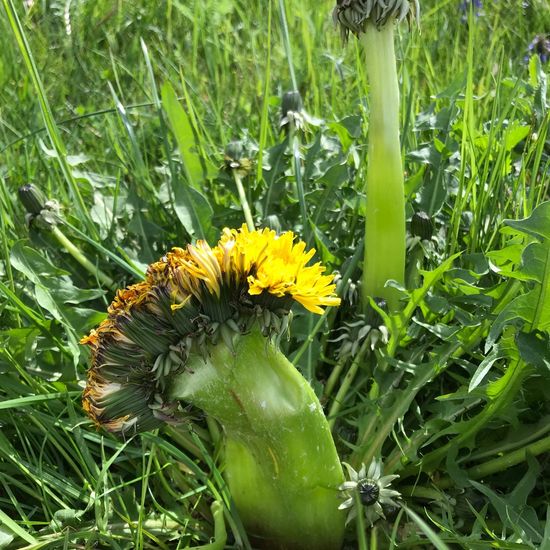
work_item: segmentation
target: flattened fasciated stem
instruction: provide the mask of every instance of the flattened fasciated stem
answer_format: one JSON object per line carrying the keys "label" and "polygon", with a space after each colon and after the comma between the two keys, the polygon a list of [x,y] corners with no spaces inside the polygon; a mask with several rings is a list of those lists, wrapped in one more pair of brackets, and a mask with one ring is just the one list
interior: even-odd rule
{"label": "flattened fasciated stem", "polygon": [[282,550],[329,550],[341,548],[344,528],[345,514],[337,509],[340,503],[338,487],[345,480],[326,418],[315,394],[305,379],[276,347],[257,331],[238,337],[232,350],[224,342],[210,347],[208,356],[192,355],[185,371],[174,378],[171,398],[191,403],[217,419],[223,426],[226,440],[225,461],[225,477],[238,511],[254,545],[261,548],[276,548]]}
{"label": "flattened fasciated stem", "polygon": [[387,280],[392,279],[404,284],[406,228],[405,221],[404,182],[399,133],[399,93],[394,45],[394,24],[391,20],[378,30],[374,24],[368,23],[361,38],[365,53],[365,60],[369,86],[368,164],[365,190],[367,203],[365,226],[365,255],[363,275],[363,302],[368,305],[368,296],[386,299],[391,310],[396,310],[398,305],[398,294],[396,289],[385,286]]}

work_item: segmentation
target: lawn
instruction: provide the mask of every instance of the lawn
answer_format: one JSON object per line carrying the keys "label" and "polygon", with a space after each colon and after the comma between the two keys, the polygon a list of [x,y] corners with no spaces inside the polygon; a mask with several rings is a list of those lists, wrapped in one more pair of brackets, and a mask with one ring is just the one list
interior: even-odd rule
{"label": "lawn", "polygon": [[[383,154],[381,172],[398,166],[397,202],[388,176],[379,187],[380,212],[367,185],[374,181],[377,106],[371,69],[372,53],[352,32],[345,41],[332,15],[335,0],[167,0],[163,2],[3,0],[0,20],[0,549],[112,548],[116,549],[251,548],[304,549],[476,548],[550,548],[550,102],[548,90],[550,10],[546,1],[421,0],[419,19],[394,24],[399,102],[391,100],[390,86],[382,85],[381,101],[399,125],[396,163]],[[160,271],[178,268],[192,274],[169,295],[167,310],[137,323],[141,297],[116,291],[138,283],[160,293],[166,281]],[[94,328],[120,314],[149,352],[133,357],[134,347],[112,349],[113,360],[98,353]],[[207,268],[211,252],[233,254],[241,240],[251,265],[219,283]],[[373,291],[368,273],[376,254],[385,267],[406,263]],[[315,272],[317,296],[309,297],[306,277],[276,294],[274,279]],[[109,418],[95,401],[107,382],[126,388],[107,403]],[[404,196],[404,234],[389,238]],[[300,263],[322,262],[327,279]],[[294,247],[274,234],[294,233]],[[312,490],[303,479],[318,477]]]}

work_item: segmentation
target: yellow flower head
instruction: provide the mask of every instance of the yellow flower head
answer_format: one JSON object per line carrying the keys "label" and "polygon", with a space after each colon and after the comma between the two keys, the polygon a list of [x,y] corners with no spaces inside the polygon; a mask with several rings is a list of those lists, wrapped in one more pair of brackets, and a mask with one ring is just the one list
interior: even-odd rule
{"label": "yellow flower head", "polygon": [[305,252],[305,243],[301,241],[295,243],[293,232],[287,232],[279,236],[272,230],[250,231],[244,224],[239,230],[225,231],[218,246],[229,259],[223,262],[230,267],[221,266],[233,273],[237,281],[247,279],[249,295],[261,295],[264,291],[277,297],[289,297],[298,302],[311,312],[322,314],[321,306],[336,306],[340,304],[340,299],[334,295],[335,286],[332,276],[322,276],[325,268],[319,263],[306,267],[315,253],[314,249]]}
{"label": "yellow flower head", "polygon": [[296,242],[292,231],[277,235],[275,231],[268,229],[249,231],[245,224],[238,230],[225,228],[217,245],[212,248],[202,239],[194,245],[188,245],[186,249],[174,248],[163,259],[149,267],[147,281],[151,287],[161,282],[169,287],[176,308],[178,301],[185,302],[188,296],[194,296],[201,304],[213,297],[218,301],[229,300],[244,288],[248,296],[258,296],[264,293],[279,298],[291,299],[298,302],[310,311],[321,315],[323,306],[338,306],[341,300],[334,294],[335,287],[332,276],[323,275],[325,268],[319,263],[307,266],[315,253],[314,248],[307,251],[305,243],[301,241]]}
{"label": "yellow flower head", "polygon": [[339,305],[340,299],[334,294],[335,286],[332,275],[324,275],[325,268],[319,263],[309,265],[315,250],[306,251],[305,242],[296,241],[292,231],[279,235],[269,228],[250,232],[244,224],[239,230],[224,229],[217,246],[211,247],[203,240],[183,248],[174,248],[159,261],[148,266],[146,280],[119,291],[109,308],[107,318],[80,343],[91,346],[92,366],[88,372],[88,382],[83,397],[83,407],[95,423],[111,431],[147,429],[174,418],[174,404],[165,402],[163,397],[167,378],[184,367],[191,349],[201,349],[207,342],[216,342],[219,337],[227,338],[227,331],[246,333],[257,321],[265,334],[272,335],[289,324],[278,319],[288,313],[294,300],[313,313],[323,313],[323,307]]}

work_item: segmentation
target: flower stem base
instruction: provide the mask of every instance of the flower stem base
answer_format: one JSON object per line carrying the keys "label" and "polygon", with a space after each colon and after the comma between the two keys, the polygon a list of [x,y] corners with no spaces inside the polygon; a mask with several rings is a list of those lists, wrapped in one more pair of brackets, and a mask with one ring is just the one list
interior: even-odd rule
{"label": "flower stem base", "polygon": [[212,346],[206,358],[200,355],[190,357],[186,370],[174,380],[172,397],[194,404],[218,420],[223,426],[226,438],[224,474],[239,514],[255,547],[283,550],[333,550],[341,548],[344,528],[345,514],[338,510],[338,488],[344,479],[340,463],[324,413],[313,391],[307,382],[279,350],[259,332],[240,336],[232,349],[223,343]]}
{"label": "flower stem base", "polygon": [[394,44],[393,24],[389,23],[379,30],[372,24],[367,24],[363,40],[369,88],[369,113],[368,158],[366,190],[367,208],[365,234],[365,262],[363,276],[364,305],[368,305],[368,297],[385,299],[392,311],[398,310],[399,292],[394,288],[385,286],[388,279],[404,284],[406,231],[405,220],[404,179],[399,132],[399,92]]}

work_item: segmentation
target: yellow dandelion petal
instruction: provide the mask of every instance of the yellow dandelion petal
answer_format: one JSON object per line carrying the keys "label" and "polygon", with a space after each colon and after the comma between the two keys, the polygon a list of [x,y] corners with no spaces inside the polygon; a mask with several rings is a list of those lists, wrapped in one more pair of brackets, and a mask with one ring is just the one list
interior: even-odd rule
{"label": "yellow dandelion petal", "polygon": [[88,345],[93,348],[93,347],[97,346],[99,338],[98,333],[96,329],[92,329],[89,335],[82,337],[79,342],[82,345]]}
{"label": "yellow dandelion petal", "polygon": [[318,304],[317,300],[313,299],[310,297],[306,297],[295,295],[294,298],[309,311],[313,313],[323,315],[323,310]]}
{"label": "yellow dandelion petal", "polygon": [[[339,299],[333,295],[335,287],[332,283],[334,277],[322,275],[326,269],[319,263],[307,266],[315,253],[314,249],[306,250],[306,243],[299,241],[295,242],[295,235],[290,231],[279,235],[267,228],[251,232],[244,224],[239,230],[224,230],[218,246],[220,250],[218,260],[224,273],[224,281],[239,281],[245,279],[249,284],[248,293],[253,296],[267,292],[277,297],[292,297],[314,313],[322,313],[322,306],[339,305]],[[232,275],[227,275],[230,269]]]}
{"label": "yellow dandelion petal", "polygon": [[220,296],[220,285],[222,276],[220,266],[217,258],[211,247],[204,241],[200,240],[194,246],[189,244],[188,249],[190,259],[184,262],[185,267],[191,275],[204,281],[210,292],[218,297]]}
{"label": "yellow dandelion petal", "polygon": [[191,298],[191,295],[188,295],[185,299],[180,302],[176,303],[172,303],[170,307],[172,311],[173,311],[184,308],[187,304]]}

